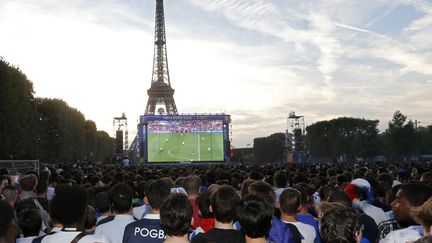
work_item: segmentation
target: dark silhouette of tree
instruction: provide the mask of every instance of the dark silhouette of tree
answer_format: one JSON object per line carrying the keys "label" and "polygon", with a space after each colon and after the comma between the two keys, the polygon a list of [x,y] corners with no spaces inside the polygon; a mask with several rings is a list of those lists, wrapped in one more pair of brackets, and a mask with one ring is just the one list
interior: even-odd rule
{"label": "dark silhouette of tree", "polygon": [[401,111],[396,111],[393,116],[392,120],[389,123],[386,132],[388,135],[388,142],[390,150],[390,154],[394,156],[395,158],[408,157],[415,152],[416,142],[416,133],[413,122],[411,120],[407,121],[407,117],[400,112]]}
{"label": "dark silhouette of tree", "polygon": [[319,158],[332,159],[340,156],[344,156],[351,160],[357,157],[369,158],[373,156],[377,153],[378,135],[378,131],[377,127],[379,120],[369,120],[363,119],[342,117],[328,121],[321,121],[311,125],[306,128],[307,133],[306,142],[308,148],[313,158]]}
{"label": "dark silhouette of tree", "polygon": [[11,65],[0,57],[0,158],[9,159],[17,159],[32,158],[34,155],[34,138],[35,130],[34,123],[35,115],[33,91],[33,85],[22,72],[19,68]]}
{"label": "dark silhouette of tree", "polygon": [[19,69],[0,59],[0,159],[39,159],[44,162],[71,162],[79,160],[100,161],[110,161],[114,154],[114,140],[105,132],[97,131],[95,122],[84,119],[84,115],[76,109],[71,107],[65,102],[59,99],[34,98],[33,85]]}

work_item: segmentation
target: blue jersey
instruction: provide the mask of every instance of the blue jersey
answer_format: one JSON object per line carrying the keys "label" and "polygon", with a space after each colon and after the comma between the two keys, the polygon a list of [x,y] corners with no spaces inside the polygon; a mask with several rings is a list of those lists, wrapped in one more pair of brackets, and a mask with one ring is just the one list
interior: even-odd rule
{"label": "blue jersey", "polygon": [[312,215],[308,214],[297,214],[296,217],[298,221],[312,226],[314,227],[316,233],[316,237],[314,241],[314,243],[321,243],[319,232],[318,224],[318,220],[313,217]]}
{"label": "blue jersey", "polygon": [[144,218],[131,223],[127,225],[124,231],[123,239],[122,243],[139,243],[143,242],[150,243],[161,243],[166,239],[165,234],[161,227],[160,223],[160,219],[152,218],[148,218],[144,217]]}

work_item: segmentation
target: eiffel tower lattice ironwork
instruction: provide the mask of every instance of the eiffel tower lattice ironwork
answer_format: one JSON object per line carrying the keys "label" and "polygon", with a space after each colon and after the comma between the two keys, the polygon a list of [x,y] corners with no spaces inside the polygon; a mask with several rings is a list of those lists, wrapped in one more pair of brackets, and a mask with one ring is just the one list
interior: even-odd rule
{"label": "eiffel tower lattice ironwork", "polygon": [[156,0],[155,36],[155,40],[152,79],[151,87],[147,92],[149,96],[145,113],[147,115],[154,115],[156,107],[160,107],[157,112],[160,114],[174,115],[178,114],[177,108],[174,99],[174,90],[171,86],[169,74],[167,54],[166,43],[165,26],[164,11],[163,0]]}

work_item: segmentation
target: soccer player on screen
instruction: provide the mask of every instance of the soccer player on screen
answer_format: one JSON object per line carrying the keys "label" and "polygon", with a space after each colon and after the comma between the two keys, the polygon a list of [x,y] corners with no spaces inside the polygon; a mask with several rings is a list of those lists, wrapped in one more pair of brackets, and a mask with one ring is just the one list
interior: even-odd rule
{"label": "soccer player on screen", "polygon": [[209,146],[208,148],[208,152],[211,152],[211,148]]}

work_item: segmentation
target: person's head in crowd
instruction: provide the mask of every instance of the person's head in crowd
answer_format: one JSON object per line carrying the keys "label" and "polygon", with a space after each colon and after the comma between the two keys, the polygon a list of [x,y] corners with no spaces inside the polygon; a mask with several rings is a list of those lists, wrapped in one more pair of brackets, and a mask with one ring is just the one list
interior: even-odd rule
{"label": "person's head in crowd", "polygon": [[213,214],[216,221],[221,223],[228,224],[232,224],[236,214],[236,210],[240,202],[240,198],[235,189],[228,185],[224,185],[217,189],[211,196],[211,210]]}
{"label": "person's head in crowd", "polygon": [[42,224],[42,219],[38,211],[37,211],[33,209],[26,209],[22,211],[17,215],[19,229],[20,229],[24,237],[27,237],[38,236],[41,230]]}
{"label": "person's head in crowd", "polygon": [[36,186],[36,188],[37,196],[41,198],[45,198],[46,200],[47,196],[47,191],[48,185],[48,181],[44,179],[45,180],[39,180]]}
{"label": "person's head in crowd", "polygon": [[402,168],[398,170],[397,175],[397,180],[403,183],[407,182],[410,176],[410,174],[406,169]]}
{"label": "person's head in crowd", "polygon": [[243,198],[247,195],[249,194],[249,186],[256,181],[251,179],[247,179],[243,181],[241,185],[240,193],[240,197]]}
{"label": "person's head in crowd", "polygon": [[372,195],[372,191],[370,183],[366,180],[365,179],[357,178],[344,188],[344,192],[346,192],[352,201],[366,201],[371,202],[373,197]]}
{"label": "person's head in crowd", "polygon": [[68,185],[64,184],[62,185],[57,185],[55,192],[55,195],[51,201],[51,210],[54,215],[54,218],[57,218],[60,224],[61,224],[66,228],[76,228],[80,230],[84,230],[85,211],[87,204],[87,195],[85,189],[75,185]]}
{"label": "person's head in crowd", "polygon": [[425,182],[429,183],[432,182],[432,172],[424,172],[421,176],[420,180],[421,182]]}
{"label": "person's head in crowd", "polygon": [[340,204],[336,204],[335,206],[330,206],[323,212],[319,222],[319,230],[321,238],[323,242],[334,243],[359,243],[362,237],[362,225],[360,216],[358,212],[354,209]]}
{"label": "person's head in crowd", "polygon": [[387,182],[391,187],[393,184],[393,180],[394,182],[393,176],[389,173],[385,172],[380,174],[379,174],[377,179],[379,180],[377,181],[383,181]]}
{"label": "person's head in crowd", "polygon": [[91,232],[95,230],[96,226],[97,219],[96,216],[96,209],[89,205],[87,205],[85,210],[85,214],[84,229],[87,232]]}
{"label": "person's head in crowd", "polygon": [[120,172],[119,172],[115,174],[114,179],[117,183],[122,182],[124,182],[124,174]]}
{"label": "person's head in crowd", "polygon": [[218,174],[216,183],[222,185],[229,185],[231,183],[232,175],[230,172],[226,171],[222,171]]}
{"label": "person's head in crowd", "polygon": [[213,170],[209,169],[205,172],[205,174],[207,185],[208,186],[212,184],[216,183],[216,177],[217,175]]}
{"label": "person's head in crowd", "polygon": [[7,177],[8,176],[2,175],[0,173],[0,193],[3,189],[3,188],[9,184]]}
{"label": "person's head in crowd", "polygon": [[194,175],[190,175],[186,177],[183,183],[183,186],[187,193],[188,198],[193,199],[197,197],[198,196],[201,185],[201,180],[198,176]]}
{"label": "person's head in crowd", "polygon": [[37,210],[36,204],[34,203],[34,199],[32,198],[26,198],[28,199],[21,200],[16,203],[15,207],[15,211],[18,213],[19,213],[27,209],[32,209]]}
{"label": "person's head in crowd", "polygon": [[273,184],[274,184],[276,188],[285,188],[287,186],[288,182],[287,178],[285,174],[286,173],[280,172],[276,172],[273,176]]}
{"label": "person's head in crowd", "polygon": [[96,209],[102,214],[100,215],[105,215],[110,214],[111,208],[109,196],[107,192],[100,192],[96,194],[94,200]]}
{"label": "person's head in crowd", "polygon": [[412,209],[412,214],[416,222],[422,225],[424,229],[425,235],[432,235],[432,197],[429,198],[429,199],[420,206]]}
{"label": "person's head in crowd", "polygon": [[248,242],[252,239],[262,238],[263,240],[267,236],[270,231],[272,225],[273,211],[273,206],[268,201],[261,197],[256,195],[248,195],[244,198],[243,198],[237,210],[237,219],[241,226],[241,231],[245,234],[246,238],[246,242]]}
{"label": "person's head in crowd", "polygon": [[176,186],[175,183],[171,177],[161,177],[160,179],[165,181],[170,187],[171,188],[175,187]]}
{"label": "person's head in crowd", "polygon": [[202,174],[202,173],[197,176],[200,178],[201,182],[200,192],[202,192],[203,187],[207,188],[206,187],[206,183],[207,183],[205,174]]}
{"label": "person's head in crowd", "polygon": [[198,205],[199,211],[199,215],[203,218],[207,219],[209,218],[213,218],[213,214],[210,210],[211,200],[210,196],[212,195],[208,192],[204,192],[199,195],[196,200],[196,204]]}
{"label": "person's head in crowd", "polygon": [[313,176],[315,177],[310,178],[310,184],[314,189],[316,192],[323,184],[324,186],[324,181],[322,177],[318,176]]}
{"label": "person's head in crowd", "polygon": [[0,221],[0,242],[9,243],[14,243],[15,241],[16,235],[17,237],[18,228],[14,212],[14,209],[8,203],[1,200],[0,201],[0,216],[1,214]]}
{"label": "person's head in crowd", "polygon": [[392,209],[394,212],[394,217],[402,227],[406,227],[415,224],[414,220],[412,216],[411,211],[414,207],[418,207],[428,200],[432,195],[432,187],[427,185],[421,184],[402,184],[396,194],[395,199],[391,204]]}
{"label": "person's head in crowd", "polygon": [[119,183],[112,187],[110,191],[110,195],[112,206],[113,211],[117,214],[129,214],[132,206],[132,202],[133,192],[129,185],[125,183]]}
{"label": "person's head in crowd", "polygon": [[145,196],[145,190],[146,182],[141,180],[137,180],[138,184],[137,182],[136,191],[136,195],[139,199],[143,200]]}
{"label": "person's head in crowd", "polygon": [[335,169],[329,168],[327,171],[327,177],[329,177],[329,178],[337,175],[337,173]]}
{"label": "person's head in crowd", "polygon": [[381,202],[385,204],[386,203],[386,199],[387,195],[391,190],[391,185],[389,184],[385,181],[378,181],[379,185],[379,190],[375,192],[375,194],[376,198],[380,200]]}
{"label": "person's head in crowd", "polygon": [[160,214],[161,226],[167,236],[167,242],[183,242],[181,241],[189,242],[187,239],[189,228],[190,230],[193,213],[192,205],[190,203],[186,195],[179,193],[173,193],[166,198],[162,204],[160,210]]}
{"label": "person's head in crowd", "polygon": [[37,177],[33,174],[29,174],[24,176],[19,179],[19,183],[21,190],[30,192],[34,190],[37,184]]}
{"label": "person's head in crowd", "polygon": [[12,207],[15,207],[16,201],[17,203],[18,193],[15,187],[15,186],[10,185],[6,185],[1,192],[1,193],[3,196],[5,201],[9,203]]}
{"label": "person's head in crowd", "polygon": [[249,186],[249,193],[255,195],[259,195],[264,196],[274,207],[276,204],[276,197],[275,192],[272,187],[271,185],[266,182],[260,181],[256,181]]}
{"label": "person's head in crowd", "polygon": [[175,186],[178,187],[183,187],[184,181],[185,181],[185,177],[178,177],[175,181]]}
{"label": "person's head in crowd", "polygon": [[333,192],[333,190],[330,186],[326,185],[323,186],[318,189],[318,193],[321,201],[326,201],[331,193]]}
{"label": "person's head in crowd", "polygon": [[249,176],[250,179],[257,181],[259,181],[263,179],[263,175],[260,173],[256,171],[253,171]]}
{"label": "person's head in crowd", "polygon": [[313,195],[314,191],[313,190],[308,184],[304,183],[297,183],[293,188],[299,191],[301,196],[301,202],[302,210],[305,214],[307,211],[309,206],[313,205]]}
{"label": "person's head in crowd", "polygon": [[344,183],[349,181],[349,180],[347,176],[343,174],[338,174],[340,175],[337,175],[336,179],[338,187],[341,188],[341,187]]}
{"label": "person's head in crowd", "polygon": [[290,216],[294,216],[299,212],[300,212],[302,206],[301,201],[301,192],[296,189],[292,188],[289,188],[284,190],[280,196],[278,204],[279,209],[281,210],[282,216],[283,217]]}
{"label": "person's head in crowd", "polygon": [[328,198],[328,202],[333,203],[340,203],[348,207],[352,207],[352,202],[347,194],[343,191],[334,191],[336,192],[332,192]]}
{"label": "person's head in crowd", "polygon": [[217,184],[213,184],[208,187],[208,192],[211,194],[221,187],[222,186]]}
{"label": "person's head in crowd", "polygon": [[169,185],[164,181],[159,179],[154,181],[149,184],[146,190],[146,195],[144,201],[145,203],[150,205],[152,208],[152,213],[157,214],[158,214],[163,201],[169,196],[171,191]]}

